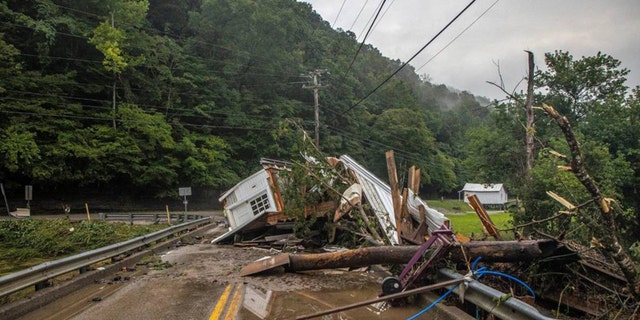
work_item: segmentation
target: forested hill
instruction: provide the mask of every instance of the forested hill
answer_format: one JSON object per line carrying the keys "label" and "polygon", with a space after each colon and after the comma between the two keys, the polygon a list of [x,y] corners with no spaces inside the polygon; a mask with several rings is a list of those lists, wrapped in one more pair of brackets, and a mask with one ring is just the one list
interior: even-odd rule
{"label": "forested hill", "polygon": [[[559,223],[545,218],[563,208],[545,193],[550,190],[569,198],[573,204],[589,203],[589,196],[572,173],[556,169],[568,164],[554,154],[570,154],[561,131],[538,107],[533,125],[525,130],[524,95],[515,93],[506,101],[489,106],[469,93],[449,91],[445,85],[433,85],[408,66],[380,86],[403,62],[389,59],[372,46],[360,46],[353,33],[333,30],[308,4],[289,0],[6,0],[0,2],[0,183],[16,198],[21,197],[24,185],[31,184],[39,198],[83,197],[88,190],[99,195],[176,196],[178,187],[191,186],[195,193],[209,192],[208,204],[214,205],[216,196],[259,168],[259,158],[300,161],[301,126],[314,138],[313,75],[319,84],[320,149],[325,156],[348,154],[380,177],[387,177],[384,152],[393,148],[401,174],[412,164],[421,169],[422,191],[432,194],[456,196],[465,182],[504,183],[512,199],[518,196],[525,209],[514,221],[547,220],[547,234],[559,234],[573,219]],[[624,208],[624,214],[616,217],[631,240],[640,238],[638,189],[640,173],[640,90],[626,88],[625,77],[630,71],[620,67],[620,61],[603,53],[576,59],[569,53],[560,50],[544,54],[545,67],[536,69],[534,105],[551,104],[567,117],[582,148],[585,163],[602,192]],[[526,160],[525,133],[534,134],[531,163]]]}
{"label": "forested hill", "polygon": [[140,1],[11,0],[0,2],[0,118],[1,182],[12,191],[30,183],[53,193],[83,186],[107,192],[142,190],[157,195],[170,195],[183,185],[224,190],[255,170],[261,157],[289,160],[300,156],[293,143],[302,135],[287,119],[299,122],[313,137],[314,121],[312,74],[317,71],[320,88],[320,146],[326,155],[348,154],[375,170],[384,174],[384,150],[395,149],[400,164],[424,167],[423,183],[440,191],[451,191],[460,184],[455,169],[464,127],[488,115],[471,94],[454,92],[421,79],[410,66],[404,69],[377,92],[353,107],[403,63],[383,56],[377,49],[365,44],[356,56],[359,45],[353,33],[333,30],[308,4],[289,0],[162,0]]}

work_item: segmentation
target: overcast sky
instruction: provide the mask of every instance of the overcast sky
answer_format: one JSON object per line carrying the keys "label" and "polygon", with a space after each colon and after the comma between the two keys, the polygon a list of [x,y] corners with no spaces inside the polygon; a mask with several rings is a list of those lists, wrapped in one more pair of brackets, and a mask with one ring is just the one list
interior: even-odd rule
{"label": "overcast sky", "polygon": [[[428,74],[432,83],[443,84],[493,99],[505,97],[501,91],[486,81],[499,82],[497,63],[500,67],[506,89],[511,92],[527,73],[526,50],[533,51],[537,68],[544,68],[544,53],[559,50],[569,51],[576,59],[585,56],[594,56],[599,51],[610,55],[622,62],[622,66],[631,71],[627,77],[627,86],[632,87],[640,85],[640,0],[564,0],[560,1],[536,0],[477,0],[467,11],[418,56],[411,62],[419,74]],[[405,62],[423,46],[467,5],[469,1],[415,0],[387,0],[378,23],[366,41],[381,51],[384,56]],[[336,28],[354,31],[360,42],[366,31],[366,26],[382,0],[304,0],[312,5],[315,11]],[[490,10],[442,52],[434,56],[492,5]],[[522,82],[517,91],[525,88]],[[344,2],[344,6],[339,16],[340,8]]]}

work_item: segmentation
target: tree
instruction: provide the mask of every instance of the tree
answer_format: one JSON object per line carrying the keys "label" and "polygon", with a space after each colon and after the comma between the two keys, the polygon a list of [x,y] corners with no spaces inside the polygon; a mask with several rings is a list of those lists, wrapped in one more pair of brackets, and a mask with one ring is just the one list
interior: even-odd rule
{"label": "tree", "polygon": [[548,90],[547,96],[557,97],[563,104],[556,107],[561,111],[571,117],[570,119],[577,120],[576,125],[580,124],[581,120],[588,116],[598,104],[602,105],[608,100],[621,100],[625,97],[627,88],[624,84],[629,70],[624,68],[620,69],[621,62],[613,57],[599,52],[594,56],[574,60],[573,56],[567,52],[559,50],[553,53],[545,53],[545,60],[548,71],[538,71],[536,76],[539,80],[539,86]]}
{"label": "tree", "polygon": [[429,189],[441,192],[449,192],[455,188],[457,184],[454,168],[454,162],[437,148],[436,140],[418,111],[407,109],[390,109],[382,112],[382,114],[376,117],[371,129],[369,140],[377,143],[369,149],[376,150],[370,155],[368,163],[371,170],[383,177],[387,176],[386,162],[384,157],[385,151],[392,147],[396,152],[396,157],[402,160],[403,165],[398,166],[407,169],[410,165],[415,165],[421,169],[422,176],[421,183]]}

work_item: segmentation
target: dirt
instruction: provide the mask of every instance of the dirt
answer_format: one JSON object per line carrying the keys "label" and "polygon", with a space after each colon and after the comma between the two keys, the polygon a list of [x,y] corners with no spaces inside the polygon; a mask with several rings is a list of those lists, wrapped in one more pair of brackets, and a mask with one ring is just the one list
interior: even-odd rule
{"label": "dirt", "polygon": [[[63,317],[52,316],[54,311],[40,310],[49,315],[48,319],[209,319],[223,298],[224,291],[230,287],[242,287],[243,303],[235,315],[225,315],[224,319],[291,319],[298,316],[366,300],[376,298],[380,290],[380,283],[386,274],[363,269],[351,271],[347,270],[327,270],[296,273],[287,273],[281,268],[258,276],[240,277],[239,270],[248,263],[269,255],[275,255],[278,251],[255,248],[241,248],[230,245],[214,245],[209,241],[225,231],[224,224],[217,224],[200,235],[184,238],[178,246],[162,249],[149,259],[144,272],[135,274],[118,289],[109,284],[100,283],[73,297],[71,302],[59,301],[52,309]],[[324,319],[405,319],[422,309],[420,305],[410,305],[390,309],[381,305],[360,308],[324,317]],[[59,309],[78,302],[83,302],[67,312]],[[248,305],[261,297],[267,297],[262,305]],[[33,313],[22,319],[32,318]]]}

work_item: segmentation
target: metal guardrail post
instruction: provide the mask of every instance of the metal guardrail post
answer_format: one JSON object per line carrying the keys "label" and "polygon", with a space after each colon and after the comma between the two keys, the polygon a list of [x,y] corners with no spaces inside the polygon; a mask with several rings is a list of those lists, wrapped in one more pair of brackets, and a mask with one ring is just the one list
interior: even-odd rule
{"label": "metal guardrail post", "polygon": [[48,280],[63,274],[74,271],[98,262],[112,258],[121,254],[129,252],[165,238],[173,234],[207,223],[211,222],[211,217],[206,217],[194,221],[173,226],[139,237],[126,241],[60,259],[43,263],[17,272],[0,277],[0,297],[16,292],[27,287],[44,283]]}

